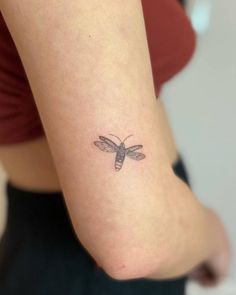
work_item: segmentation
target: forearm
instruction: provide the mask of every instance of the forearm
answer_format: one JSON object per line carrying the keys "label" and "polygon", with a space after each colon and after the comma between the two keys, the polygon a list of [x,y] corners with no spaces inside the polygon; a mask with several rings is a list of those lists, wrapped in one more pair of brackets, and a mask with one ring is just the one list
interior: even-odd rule
{"label": "forearm", "polygon": [[[159,124],[150,64],[140,3],[136,1],[114,1],[103,1],[104,8],[99,1],[70,0],[69,4],[65,1],[25,1],[1,0],[2,8],[26,69],[52,152],[71,219],[78,237],[87,250],[108,273],[117,278],[142,277],[154,272],[167,276],[186,271],[208,255],[209,249],[209,229],[205,212],[187,187],[173,175],[161,133],[162,126]],[[143,145],[142,153],[147,157],[141,161],[125,159],[122,170],[118,172],[114,169],[115,158],[109,154],[101,152],[93,143],[101,136],[107,136],[110,132],[122,138],[134,133],[127,146],[135,144]]]}

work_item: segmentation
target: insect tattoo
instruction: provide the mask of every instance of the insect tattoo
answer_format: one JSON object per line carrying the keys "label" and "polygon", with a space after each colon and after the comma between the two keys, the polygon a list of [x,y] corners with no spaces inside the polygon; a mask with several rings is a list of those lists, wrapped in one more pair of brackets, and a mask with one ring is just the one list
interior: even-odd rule
{"label": "insect tattoo", "polygon": [[116,153],[115,162],[115,170],[118,171],[122,168],[126,156],[127,156],[132,159],[137,161],[141,160],[145,158],[145,155],[142,153],[136,151],[144,147],[141,145],[136,145],[126,148],[124,142],[130,137],[134,135],[131,135],[128,136],[122,141],[119,137],[112,134],[108,134],[110,135],[117,138],[120,142],[120,144],[118,145],[110,139],[103,136],[99,136],[99,140],[94,142],[95,145],[102,151],[110,153]]}

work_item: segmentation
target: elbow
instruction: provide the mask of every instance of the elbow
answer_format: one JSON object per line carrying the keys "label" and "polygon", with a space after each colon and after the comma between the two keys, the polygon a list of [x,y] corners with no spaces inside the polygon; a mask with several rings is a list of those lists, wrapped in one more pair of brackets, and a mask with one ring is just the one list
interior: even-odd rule
{"label": "elbow", "polygon": [[118,280],[126,280],[142,278],[144,276],[142,268],[134,267],[135,266],[128,261],[123,261],[123,260],[118,263],[112,263],[112,262],[109,264],[104,266],[104,270],[107,275],[113,279]]}
{"label": "elbow", "polygon": [[120,253],[117,255],[113,255],[104,263],[102,268],[107,275],[112,278],[116,280],[126,280],[135,279],[148,278],[150,274],[154,273],[157,275],[161,270],[161,266],[164,262],[164,255],[159,255],[154,257],[153,253],[143,253],[140,246],[140,251],[135,251],[136,253],[132,251],[128,251],[125,253]]}

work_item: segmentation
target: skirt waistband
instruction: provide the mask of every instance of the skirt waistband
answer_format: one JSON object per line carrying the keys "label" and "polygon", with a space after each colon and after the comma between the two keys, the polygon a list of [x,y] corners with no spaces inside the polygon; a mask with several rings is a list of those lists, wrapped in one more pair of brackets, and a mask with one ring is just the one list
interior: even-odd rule
{"label": "skirt waistband", "polygon": [[62,192],[46,192],[32,191],[18,187],[8,179],[5,184],[5,189],[7,201],[7,230],[16,232],[15,228],[20,228],[24,227],[25,231],[33,229],[32,230],[39,233],[41,230],[44,234],[57,235],[65,235],[74,236],[73,230],[64,200]]}

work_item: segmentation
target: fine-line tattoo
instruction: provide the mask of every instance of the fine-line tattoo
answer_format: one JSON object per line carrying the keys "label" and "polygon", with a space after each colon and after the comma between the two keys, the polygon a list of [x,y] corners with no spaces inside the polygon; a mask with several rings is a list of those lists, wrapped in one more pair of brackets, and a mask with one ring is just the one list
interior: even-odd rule
{"label": "fine-line tattoo", "polygon": [[115,170],[118,171],[122,168],[126,156],[127,156],[132,159],[137,161],[141,160],[145,158],[145,154],[138,152],[135,151],[144,147],[141,145],[136,145],[126,148],[124,142],[130,137],[134,135],[130,135],[126,137],[123,141],[118,137],[112,134],[108,134],[115,137],[120,141],[120,145],[118,145],[111,140],[103,136],[99,136],[100,141],[95,141],[94,143],[100,150],[105,152],[116,153],[115,162]]}

